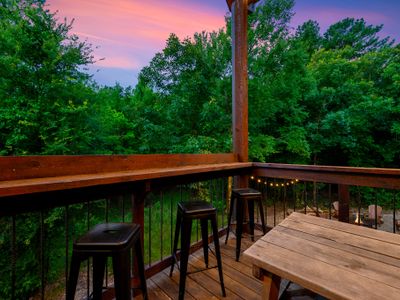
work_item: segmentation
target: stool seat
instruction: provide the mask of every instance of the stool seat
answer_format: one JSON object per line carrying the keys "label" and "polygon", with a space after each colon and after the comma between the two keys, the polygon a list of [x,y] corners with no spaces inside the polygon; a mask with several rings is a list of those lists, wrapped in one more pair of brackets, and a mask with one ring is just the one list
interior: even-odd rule
{"label": "stool seat", "polygon": [[250,197],[248,196],[253,196],[257,197],[261,196],[261,193],[257,190],[250,188],[239,188],[237,189],[233,189],[232,192],[233,194],[238,195],[244,197],[242,196]]}
{"label": "stool seat", "polygon": [[124,250],[131,247],[134,241],[134,236],[139,234],[140,226],[136,224],[122,223],[105,223],[97,225],[93,228],[86,234],[80,238],[75,241],[74,246],[74,250],[81,251],[85,251],[94,252],[98,251],[102,252],[109,251],[119,251]]}
{"label": "stool seat", "polygon": [[[266,234],[266,225],[264,219],[264,212],[262,204],[262,194],[257,190],[250,188],[238,188],[232,190],[230,207],[228,219],[227,233],[226,234],[225,245],[227,242],[229,237],[232,215],[235,208],[236,210],[236,261],[239,261],[242,235],[243,230],[244,212],[244,202],[246,202],[248,206],[249,220],[250,233],[252,241],[254,241],[254,230],[255,226],[254,221],[254,202],[258,203],[262,225],[263,233]],[[235,201],[236,199],[236,207],[234,206]]]}
{"label": "stool seat", "polygon": [[93,256],[93,300],[100,300],[102,296],[104,273],[108,257],[112,257],[115,289],[115,295],[117,300],[132,300],[131,285],[131,267],[130,250],[134,248],[135,258],[137,264],[140,281],[140,286],[142,293],[144,299],[148,299],[140,234],[140,227],[138,224],[126,223],[105,223],[97,225],[83,236],[74,241],[69,278],[67,285],[66,299],[70,300],[74,299],[79,272],[81,262]]}
{"label": "stool seat", "polygon": [[204,201],[193,201],[189,202],[182,202],[178,203],[177,218],[175,231],[174,244],[172,254],[173,259],[170,271],[170,276],[172,276],[175,263],[177,260],[176,254],[177,250],[179,235],[181,231],[180,271],[179,288],[179,300],[184,300],[185,287],[187,272],[189,254],[192,228],[192,222],[195,218],[200,220],[204,258],[207,269],[208,267],[208,221],[211,221],[215,250],[222,292],[222,294],[225,298],[225,291],[223,279],[221,253],[220,255],[216,208],[209,203]]}
{"label": "stool seat", "polygon": [[202,201],[194,201],[192,202],[182,202],[178,203],[178,209],[179,209],[187,216],[191,216],[196,218],[200,218],[204,215],[206,217],[211,213],[216,213],[216,208],[214,207],[209,203]]}

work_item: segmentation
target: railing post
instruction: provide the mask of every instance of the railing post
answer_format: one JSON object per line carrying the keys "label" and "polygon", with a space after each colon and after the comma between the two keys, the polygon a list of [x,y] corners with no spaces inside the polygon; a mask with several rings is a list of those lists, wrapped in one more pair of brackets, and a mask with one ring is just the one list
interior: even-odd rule
{"label": "railing post", "polygon": [[349,205],[350,199],[349,186],[347,185],[340,184],[338,185],[339,211],[338,220],[340,221],[349,223]]}
{"label": "railing post", "polygon": [[[142,253],[144,253],[144,226],[145,204],[145,199],[147,194],[150,190],[150,182],[146,182],[145,184],[137,186],[131,195],[132,207],[132,223],[140,225],[141,233],[141,237]],[[132,272],[134,276],[132,280],[132,286],[135,287],[139,286],[140,282],[138,275],[139,271],[136,259],[132,266]]]}

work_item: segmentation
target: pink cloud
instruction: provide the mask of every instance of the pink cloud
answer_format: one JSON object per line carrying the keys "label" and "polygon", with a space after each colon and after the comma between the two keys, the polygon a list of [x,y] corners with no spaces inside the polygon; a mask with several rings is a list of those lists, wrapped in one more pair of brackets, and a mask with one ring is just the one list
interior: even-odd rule
{"label": "pink cloud", "polygon": [[100,57],[96,55],[95,58],[97,61],[96,65],[100,67],[110,67],[124,69],[136,69],[140,67],[140,63],[131,58],[127,57],[110,56],[110,57],[103,59],[103,57]]}
{"label": "pink cloud", "polygon": [[[192,36],[194,32],[209,31],[217,30],[224,26],[224,16],[221,12],[198,3],[189,5],[185,1],[173,0],[166,1],[158,0],[139,1],[135,0],[84,0],[80,1],[62,0],[47,0],[48,6],[51,11],[58,11],[57,15],[61,21],[65,17],[70,21],[74,18],[73,32],[99,48],[95,50],[95,56],[107,59],[97,63],[98,66],[136,68],[146,65],[153,55],[162,49],[169,34],[173,32],[181,38]],[[135,59],[131,57],[138,57],[141,59]]]}

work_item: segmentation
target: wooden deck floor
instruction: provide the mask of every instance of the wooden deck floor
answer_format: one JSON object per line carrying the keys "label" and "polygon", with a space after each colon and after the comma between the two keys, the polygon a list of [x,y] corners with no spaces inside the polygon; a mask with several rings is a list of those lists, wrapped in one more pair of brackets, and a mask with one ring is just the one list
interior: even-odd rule
{"label": "wooden deck floor", "polygon": [[[235,239],[230,239],[226,246],[224,242],[224,237],[220,241],[226,294],[226,298],[222,297],[217,268],[191,274],[187,277],[185,299],[191,300],[196,299],[260,299],[260,294],[262,286],[261,282],[252,276],[252,267],[245,257],[241,256],[239,262],[235,262]],[[147,280],[149,297],[151,299],[178,299],[179,279],[179,272],[175,268],[173,276],[169,278],[169,267],[162,272],[154,276]],[[202,249],[189,256],[189,271],[192,271],[204,268],[204,263]],[[251,241],[248,237],[242,238],[242,251],[251,245]],[[210,266],[216,265],[216,260],[214,256],[210,254]]]}
{"label": "wooden deck floor", "polygon": [[[252,275],[252,267],[249,261],[246,257],[240,256],[240,261],[236,263],[235,256],[235,250],[236,240],[232,234],[226,246],[225,243],[225,236],[220,239],[225,288],[226,290],[226,298],[222,297],[218,273],[218,269],[215,268],[191,274],[187,277],[185,299],[189,300],[200,299],[244,299],[248,300],[257,299],[261,299],[261,295],[262,283]],[[179,281],[179,272],[175,266],[173,277],[169,277],[169,268],[166,269],[147,280],[149,299],[178,299]],[[289,292],[280,299],[301,300],[325,299],[295,284],[291,284],[287,290]],[[203,251],[200,250],[190,255],[189,260],[189,271],[199,270],[204,268]],[[241,248],[242,252],[252,245],[251,239],[248,235],[244,235]],[[210,266],[216,266],[216,260],[214,256],[210,254]],[[288,281],[283,279],[281,283],[281,290],[287,285]],[[262,232],[256,232],[256,239],[262,236]]]}

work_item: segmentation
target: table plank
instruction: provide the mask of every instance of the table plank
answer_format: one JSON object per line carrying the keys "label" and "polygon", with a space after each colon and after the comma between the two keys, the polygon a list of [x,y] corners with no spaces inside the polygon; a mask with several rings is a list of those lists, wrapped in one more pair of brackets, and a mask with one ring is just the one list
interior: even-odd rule
{"label": "table plank", "polygon": [[394,234],[382,232],[378,233],[371,229],[305,215],[295,212],[244,252],[244,256],[249,258],[255,266],[279,276],[285,278],[326,297],[337,299],[397,299],[400,294],[400,246]]}
{"label": "table plank", "polygon": [[292,232],[292,235],[303,238],[305,240],[312,242],[316,242],[320,243],[325,244],[333,248],[339,249],[353,253],[359,253],[357,255],[376,260],[386,264],[392,265],[400,268],[400,260],[383,254],[377,253],[356,247],[348,244],[344,244],[338,243],[334,240],[327,238],[317,236],[297,230],[281,226],[277,226],[274,230],[281,232]]}
{"label": "table plank", "polygon": [[[367,251],[377,253],[397,259],[400,259],[400,251],[393,251],[393,247],[398,247],[400,250],[400,245],[392,244],[389,239],[397,235],[386,233],[387,241],[378,240],[364,236],[360,236],[356,234],[353,234],[326,227],[321,230],[321,226],[318,226],[311,223],[300,222],[288,218],[279,224],[279,226],[300,231],[319,237],[332,240],[340,244],[345,244],[353,246],[356,253],[358,253],[356,248],[367,250]],[[365,228],[372,233],[374,233],[375,229]],[[349,226],[357,228],[359,226],[347,224]],[[331,221],[334,223],[340,223],[336,221]]]}
{"label": "table plank", "polygon": [[306,215],[297,212],[293,212],[290,216],[291,221],[300,221],[304,223],[308,223],[317,225],[323,227],[330,228],[342,232],[346,232],[355,235],[362,236],[366,237],[370,239],[374,239],[400,245],[400,235],[394,235],[390,233],[383,231],[373,229],[366,227],[327,219],[315,217],[310,215]]}
{"label": "table plank", "polygon": [[326,297],[334,299],[396,299],[399,295],[399,290],[393,287],[362,276],[357,276],[353,273],[338,267],[314,259],[299,253],[294,252],[271,244],[260,245],[260,243],[255,243],[253,246],[245,251],[244,255],[250,258],[254,265],[269,271],[283,278],[285,278]]}
{"label": "table plank", "polygon": [[279,247],[301,254],[319,261],[324,262],[329,264],[368,278],[387,284],[396,288],[400,289],[400,268],[387,264],[383,265],[382,263],[370,258],[366,258],[350,252],[335,248],[333,248],[328,245],[323,244],[306,240],[296,236],[289,232],[272,231],[263,242],[267,242]]}

